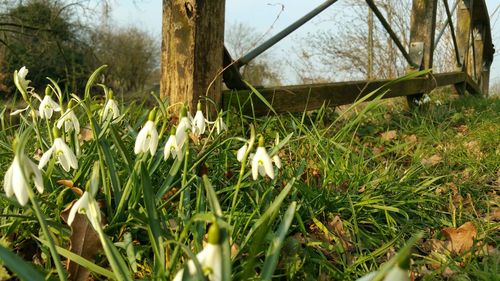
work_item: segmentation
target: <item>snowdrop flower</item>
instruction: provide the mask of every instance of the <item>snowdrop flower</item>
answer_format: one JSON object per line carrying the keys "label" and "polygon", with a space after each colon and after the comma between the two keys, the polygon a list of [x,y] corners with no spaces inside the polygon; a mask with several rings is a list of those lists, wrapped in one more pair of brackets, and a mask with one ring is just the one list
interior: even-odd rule
{"label": "snowdrop flower", "polygon": [[272,158],[272,160],[276,166],[276,167],[281,168],[282,164],[280,159],[278,155],[276,153]]}
{"label": "snowdrop flower", "polygon": [[246,142],[237,152],[237,160],[240,162],[242,162],[245,154],[247,152],[248,148],[248,144]]}
{"label": "snowdrop flower", "polygon": [[64,124],[65,128],[65,132],[69,132],[73,130],[78,134],[80,131],[80,126],[79,121],[71,107],[71,100],[68,106],[68,108],[65,112],[60,118],[56,124],[57,128],[59,128],[60,129]]}
{"label": "snowdrop flower", "polygon": [[176,128],[172,127],[170,135],[165,145],[164,152],[164,160],[167,160],[172,154],[172,159],[178,158],[178,159],[182,160],[182,151],[180,147],[177,144],[175,133],[175,129]]}
{"label": "snowdrop flower", "polygon": [[442,104],[443,103],[439,100],[436,100],[435,103],[437,106],[441,106]]}
{"label": "snowdrop flower", "polygon": [[252,175],[254,180],[256,180],[259,174],[264,177],[267,174],[272,180],[274,177],[274,170],[272,165],[272,161],[266,150],[264,146],[264,138],[261,136],[259,140],[259,145],[256,150],[255,155],[254,155],[251,163],[252,167]]}
{"label": "snowdrop flower", "polygon": [[[410,281],[409,274],[407,270],[405,270],[400,267],[396,265],[388,272],[382,281]],[[370,281],[377,275],[377,271],[373,272],[371,272],[364,276],[356,280],[357,281]]]}
{"label": "snowdrop flower", "polygon": [[[220,238],[220,231],[218,225],[215,223],[211,225],[208,234],[208,243],[201,252],[196,255],[196,257],[201,266],[203,273],[208,279],[210,281],[218,281],[222,280],[222,250]],[[179,281],[183,280],[184,275],[191,277],[195,276],[197,269],[194,262],[190,259],[187,263],[188,272],[184,273],[184,268],[178,271],[173,281]]]}
{"label": "snowdrop flower", "polygon": [[206,121],[204,116],[201,110],[201,104],[202,103],[198,102],[197,107],[197,111],[192,121],[192,125],[193,131],[194,134],[199,136],[203,134],[205,131],[206,125]]}
{"label": "snowdrop flower", "polygon": [[120,116],[120,111],[118,105],[118,104],[113,98],[113,91],[109,88],[108,95],[108,99],[101,114],[102,114],[102,120],[103,122],[110,119],[114,121],[112,122],[115,123],[119,120],[116,119]]}
{"label": "snowdrop flower", "polygon": [[216,120],[214,125],[216,130],[216,133],[219,134],[223,131],[227,131],[228,128],[227,127],[223,120],[222,116],[220,114]]}
{"label": "snowdrop flower", "polygon": [[85,191],[81,198],[74,203],[69,213],[67,222],[70,227],[73,222],[77,212],[81,214],[86,214],[93,228],[97,231],[100,225],[101,221],[101,216],[99,208],[97,203],[93,196],[89,191]]}
{"label": "snowdrop flower", "polygon": [[431,98],[426,94],[424,94],[423,97],[422,103],[425,104],[430,102],[431,100]]}
{"label": "snowdrop flower", "polygon": [[54,142],[51,148],[46,151],[42,156],[39,163],[38,168],[41,169],[47,164],[51,156],[54,156],[59,164],[60,164],[67,173],[71,168],[76,169],[78,168],[78,163],[75,154],[59,135],[58,131],[55,127],[54,132],[54,138],[55,136]]}
{"label": "snowdrop flower", "polygon": [[28,191],[32,181],[39,193],[43,193],[44,188],[42,175],[40,170],[34,162],[30,160],[25,154],[19,156],[15,156],[11,165],[5,174],[3,186],[7,197],[12,197],[14,194],[20,205],[25,206],[29,198]]}
{"label": "snowdrop flower", "polygon": [[148,150],[153,157],[156,152],[157,147],[159,139],[158,138],[158,133],[155,126],[154,120],[156,116],[156,107],[149,113],[148,120],[138,134],[135,142],[134,151],[135,154],[138,154],[142,152],[147,152]]}
{"label": "snowdrop flower", "polygon": [[40,104],[39,109],[40,117],[43,119],[50,119],[52,116],[54,111],[61,111],[59,104],[54,101],[48,93],[46,90],[46,94]]}
{"label": "snowdrop flower", "polygon": [[180,120],[176,130],[176,141],[179,148],[183,147],[185,142],[188,138],[188,132],[191,128],[191,123],[188,117],[187,116],[187,109],[184,105],[181,109],[180,116]]}
{"label": "snowdrop flower", "polygon": [[[394,264],[390,269],[385,275],[382,281],[410,281],[409,272],[410,265],[410,261],[409,256],[403,260],[398,263]],[[364,276],[356,280],[357,281],[371,281],[376,276],[378,272],[376,270],[375,272],[371,272]],[[398,256],[394,257],[395,258]]]}
{"label": "snowdrop flower", "polygon": [[29,83],[31,82],[30,80],[26,80],[26,77],[29,71],[28,70],[24,65],[21,69],[15,71],[14,76],[14,81],[16,85],[16,86],[20,87],[20,91],[22,92],[24,98],[24,94],[27,92]]}

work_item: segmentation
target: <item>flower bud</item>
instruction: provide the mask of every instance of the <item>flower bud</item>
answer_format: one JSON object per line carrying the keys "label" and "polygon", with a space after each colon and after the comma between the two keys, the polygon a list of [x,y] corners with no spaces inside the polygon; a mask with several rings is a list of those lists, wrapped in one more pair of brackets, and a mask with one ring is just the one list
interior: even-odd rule
{"label": "flower bud", "polygon": [[222,242],[221,239],[221,232],[217,222],[214,222],[210,227],[208,231],[208,243],[216,245],[220,244]]}

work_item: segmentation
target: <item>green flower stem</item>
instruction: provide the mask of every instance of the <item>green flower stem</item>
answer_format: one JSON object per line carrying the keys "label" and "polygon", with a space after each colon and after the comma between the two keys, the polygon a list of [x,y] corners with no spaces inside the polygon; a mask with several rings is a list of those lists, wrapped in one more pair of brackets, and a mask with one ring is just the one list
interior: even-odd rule
{"label": "green flower stem", "polygon": [[189,141],[188,139],[185,143],[185,153],[183,170],[182,177],[181,186],[181,190],[183,190],[180,195],[179,206],[178,211],[179,209],[179,217],[184,221],[186,220],[187,216],[187,215],[184,210],[185,205],[185,201],[189,199],[184,197],[189,197],[189,189],[187,189],[187,182],[188,166],[190,153],[189,152]]}
{"label": "green flower stem", "polygon": [[66,276],[66,272],[63,268],[53,240],[46,223],[42,212],[35,198],[35,194],[31,188],[27,188],[30,200],[32,204],[33,209],[38,220],[40,224],[43,234],[45,235],[49,245],[49,249],[56,267],[58,274],[60,280],[63,281],[67,280]]}

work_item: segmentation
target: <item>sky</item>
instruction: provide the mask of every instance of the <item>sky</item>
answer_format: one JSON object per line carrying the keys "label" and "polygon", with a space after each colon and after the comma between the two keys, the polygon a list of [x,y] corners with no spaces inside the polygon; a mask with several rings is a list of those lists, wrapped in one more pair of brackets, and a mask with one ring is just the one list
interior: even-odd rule
{"label": "sky", "polygon": [[[236,23],[241,23],[253,27],[258,32],[264,34],[268,37],[278,32],[325,1],[323,0],[310,0],[306,1],[300,0],[226,0],[226,26]],[[113,22],[121,26],[137,26],[160,38],[161,34],[162,0],[122,0],[113,2],[113,8],[111,16]],[[347,12],[338,8],[338,3],[335,3],[316,18],[305,24],[289,36],[281,41],[268,51],[274,54],[287,54],[298,38],[316,30],[324,28],[330,28],[322,19],[336,13]],[[497,47],[497,52],[490,73],[490,85],[500,82],[500,47]],[[494,16],[491,22],[493,43],[496,46],[500,46],[500,8]],[[500,4],[498,0],[486,0],[490,15],[497,9]],[[288,79],[293,83],[293,78]]]}

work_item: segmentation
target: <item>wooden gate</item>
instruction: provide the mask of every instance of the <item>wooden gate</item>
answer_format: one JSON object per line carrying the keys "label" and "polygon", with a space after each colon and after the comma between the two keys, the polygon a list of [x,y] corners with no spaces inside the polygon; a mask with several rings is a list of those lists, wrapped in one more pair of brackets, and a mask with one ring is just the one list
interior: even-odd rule
{"label": "wooden gate", "polygon": [[[335,106],[352,103],[384,85],[387,91],[383,98],[407,96],[410,103],[437,87],[453,85],[459,94],[488,95],[489,73],[494,53],[488,11],[484,0],[454,0],[451,7],[447,0],[443,0],[448,22],[436,36],[436,13],[439,0],[413,0],[411,17],[409,46],[404,46],[373,0],[365,0],[368,5],[398,48],[408,65],[408,72],[431,69],[433,65],[433,56],[437,42],[447,27],[451,33],[456,61],[456,71],[447,73],[429,73],[425,75],[388,84],[392,80],[356,81],[263,88],[258,91],[272,106],[276,113],[297,112],[316,109],[324,105]],[[241,78],[240,68],[306,22],[338,1],[327,0],[315,9],[247,54],[234,61],[224,46],[224,14],[225,0],[163,0],[162,76],[160,89],[162,97],[169,97],[171,104],[188,104],[193,111],[200,96],[207,96],[221,106],[227,108],[243,101],[247,101],[244,110],[253,111],[257,114],[268,114],[270,109]],[[222,77],[225,84],[231,91],[222,91]]]}

